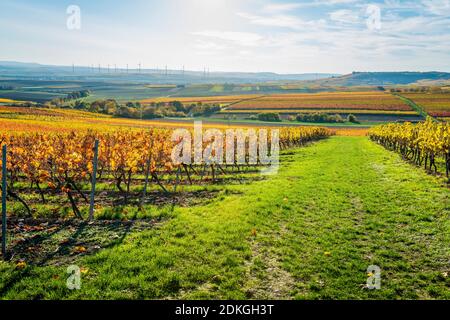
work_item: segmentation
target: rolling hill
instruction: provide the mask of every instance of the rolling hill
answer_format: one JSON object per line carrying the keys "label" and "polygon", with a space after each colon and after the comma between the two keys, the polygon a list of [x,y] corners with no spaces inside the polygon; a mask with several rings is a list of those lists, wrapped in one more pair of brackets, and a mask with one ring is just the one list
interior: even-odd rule
{"label": "rolling hill", "polygon": [[10,79],[23,80],[53,80],[66,81],[70,80],[77,81],[114,81],[143,83],[141,82],[164,83],[170,82],[175,84],[200,83],[249,83],[273,81],[303,81],[323,79],[335,76],[339,74],[325,73],[278,74],[271,72],[212,72],[204,70],[200,71],[185,70],[180,69],[150,69],[144,68],[140,69],[136,66],[130,65],[128,70],[126,66],[106,65],[76,66],[65,66],[43,65],[35,63],[26,63],[6,61],[0,61],[0,80]]}
{"label": "rolling hill", "polygon": [[314,81],[316,84],[324,86],[378,86],[399,85],[418,84],[422,82],[450,81],[450,73],[442,72],[354,72],[351,74]]}

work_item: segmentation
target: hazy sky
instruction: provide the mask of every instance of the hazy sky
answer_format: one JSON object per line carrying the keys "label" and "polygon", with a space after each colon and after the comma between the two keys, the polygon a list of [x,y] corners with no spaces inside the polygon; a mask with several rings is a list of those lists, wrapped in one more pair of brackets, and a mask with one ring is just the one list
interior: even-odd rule
{"label": "hazy sky", "polygon": [[[271,71],[283,73],[326,72],[345,73],[353,71],[397,71],[402,70],[427,71],[431,70],[450,71],[450,0],[428,0],[404,1],[396,0],[376,1],[342,0],[281,1],[273,0],[163,0],[159,1],[139,0],[118,1],[114,0],[0,0],[0,60],[9,60],[64,65],[116,64],[121,67],[128,63],[132,67],[141,62],[144,68],[167,67],[179,70],[184,64],[186,69],[197,70],[209,67],[211,71]],[[66,13],[69,5],[77,5],[80,9],[80,29],[70,29],[67,25],[67,19],[72,28],[77,25],[76,15]]]}

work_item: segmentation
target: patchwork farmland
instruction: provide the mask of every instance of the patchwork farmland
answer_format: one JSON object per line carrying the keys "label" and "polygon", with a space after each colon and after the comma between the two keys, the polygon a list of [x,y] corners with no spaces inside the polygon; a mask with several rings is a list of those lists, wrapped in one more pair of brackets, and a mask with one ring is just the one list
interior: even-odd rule
{"label": "patchwork farmland", "polygon": [[263,96],[259,95],[250,94],[248,95],[236,95],[214,96],[178,97],[164,97],[144,99],[139,102],[143,104],[147,105],[159,103],[167,103],[175,100],[180,102],[184,104],[198,104],[196,103],[209,104],[228,105],[252,99],[258,98]]}
{"label": "patchwork farmland", "polygon": [[345,116],[352,114],[357,115],[360,119],[368,121],[386,121],[403,119],[410,120],[418,120],[421,118],[416,110],[398,97],[386,92],[378,91],[368,91],[366,92],[334,92],[303,94],[281,94],[261,96],[234,103],[222,110],[221,114],[222,118],[231,115],[239,117],[247,117],[252,114],[271,112],[278,113],[284,117],[301,113],[318,113],[339,114]]}
{"label": "patchwork farmland", "polygon": [[401,95],[406,98],[412,101],[430,115],[434,117],[445,118],[450,118],[450,92],[443,92],[441,93],[402,93]]}
{"label": "patchwork farmland", "polygon": [[389,94],[381,92],[334,92],[330,93],[300,94],[270,95],[235,104],[230,108],[234,110],[254,110],[277,109],[281,110],[290,109],[332,109],[339,110],[343,109],[360,110],[393,111],[411,111],[410,107],[399,99]]}

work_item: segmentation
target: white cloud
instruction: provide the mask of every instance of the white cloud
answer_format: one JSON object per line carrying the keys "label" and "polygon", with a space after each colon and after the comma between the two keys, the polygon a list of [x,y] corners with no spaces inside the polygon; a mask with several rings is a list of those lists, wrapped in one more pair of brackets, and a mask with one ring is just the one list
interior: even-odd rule
{"label": "white cloud", "polygon": [[421,16],[416,17],[402,18],[395,19],[383,24],[385,25],[382,27],[388,32],[395,33],[410,32],[419,31],[419,30],[423,32],[427,26],[431,19]]}
{"label": "white cloud", "polygon": [[276,4],[269,4],[264,6],[263,11],[271,13],[284,12],[293,10],[301,7],[305,5],[301,3],[278,3]]}
{"label": "white cloud", "polygon": [[449,16],[450,14],[450,0],[422,0],[422,3],[425,7],[426,11],[435,15],[444,16]]}
{"label": "white cloud", "polygon": [[347,4],[357,2],[359,2],[359,0],[326,0],[328,1],[324,1],[328,4],[334,5],[339,4]]}
{"label": "white cloud", "polygon": [[292,29],[299,30],[312,27],[316,28],[325,25],[325,20],[321,19],[319,20],[305,21],[296,16],[283,14],[260,16],[262,15],[256,15],[240,12],[236,15],[248,20],[252,24],[271,27],[291,28]]}
{"label": "white cloud", "polygon": [[361,1],[359,0],[317,0],[313,2],[316,6],[321,6],[325,5],[330,6],[340,5],[351,4],[356,3]]}
{"label": "white cloud", "polygon": [[218,51],[223,50],[228,48],[228,46],[223,44],[224,43],[219,43],[212,41],[206,41],[199,39],[195,42],[195,45],[194,45],[196,49],[204,51]]}
{"label": "white cloud", "polygon": [[262,36],[256,33],[244,32],[227,31],[209,30],[201,31],[191,33],[194,35],[217,39],[231,42],[243,46],[256,46],[263,38]]}
{"label": "white cloud", "polygon": [[360,18],[357,12],[355,12],[351,10],[346,9],[342,9],[330,13],[329,15],[331,20],[342,23],[353,24],[358,23],[360,22]]}
{"label": "white cloud", "polygon": [[[347,68],[354,70],[372,70],[425,69],[443,62],[450,51],[450,20],[445,17],[427,14],[424,6],[416,2],[405,1],[401,2],[392,0],[380,5],[382,9],[382,29],[375,33],[367,29],[365,22],[366,17],[365,10],[368,4],[351,0],[326,1],[309,2],[316,6],[354,3],[355,5],[342,6],[330,12],[324,7],[322,17],[307,22],[301,12],[290,12],[299,7],[286,4],[279,7],[264,7],[259,13],[240,12],[236,14],[252,25],[266,27],[259,30],[259,37],[253,36],[258,41],[253,41],[254,46],[245,48],[240,45],[240,41],[234,41],[235,46],[232,54],[235,59],[248,58],[251,65],[255,60],[264,65],[264,62],[290,70],[291,66],[301,65],[310,71],[315,68],[321,69],[340,70]],[[275,65],[272,57],[281,57]],[[430,57],[437,60],[431,62]],[[323,18],[329,18],[328,22]]]}

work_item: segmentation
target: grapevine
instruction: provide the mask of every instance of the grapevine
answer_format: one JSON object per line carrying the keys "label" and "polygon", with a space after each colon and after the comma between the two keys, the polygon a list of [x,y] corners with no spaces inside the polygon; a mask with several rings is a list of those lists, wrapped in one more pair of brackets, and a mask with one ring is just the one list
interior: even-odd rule
{"label": "grapevine", "polygon": [[[8,172],[8,196],[14,200],[21,201],[29,215],[32,211],[26,202],[18,194],[16,187],[27,183],[39,193],[41,203],[46,203],[46,194],[65,195],[72,208],[73,214],[78,218],[82,219],[82,213],[79,208],[79,202],[89,203],[83,186],[89,186],[93,173],[94,141],[99,140],[99,150],[97,179],[104,179],[122,195],[124,203],[129,203],[132,182],[146,177],[146,181],[150,178],[164,193],[169,193],[166,176],[174,180],[174,191],[186,173],[188,183],[203,183],[208,174],[213,175],[210,181],[215,182],[219,174],[225,174],[227,169],[216,163],[196,165],[184,163],[176,165],[172,162],[171,153],[176,142],[171,139],[172,131],[167,129],[154,128],[147,130],[114,130],[103,132],[88,130],[61,132],[26,132],[18,133],[7,131],[0,134],[0,143],[8,146],[7,166]],[[312,141],[328,137],[332,132],[326,128],[308,127],[304,128],[283,128],[279,130],[280,150],[302,146]],[[262,165],[258,159],[257,163],[244,165],[236,163],[231,168],[232,172],[239,172],[245,167]],[[193,177],[200,175],[200,181],[194,181]],[[247,162],[250,155],[246,154]],[[270,135],[268,149],[270,150]]]}
{"label": "grapevine", "polygon": [[449,177],[450,173],[450,124],[443,122],[436,122],[429,118],[425,121],[417,124],[407,123],[402,124],[396,123],[387,124],[375,127],[368,132],[371,139],[389,149],[400,153],[404,159],[408,160],[431,171],[438,173],[438,160],[443,158],[446,176]]}

